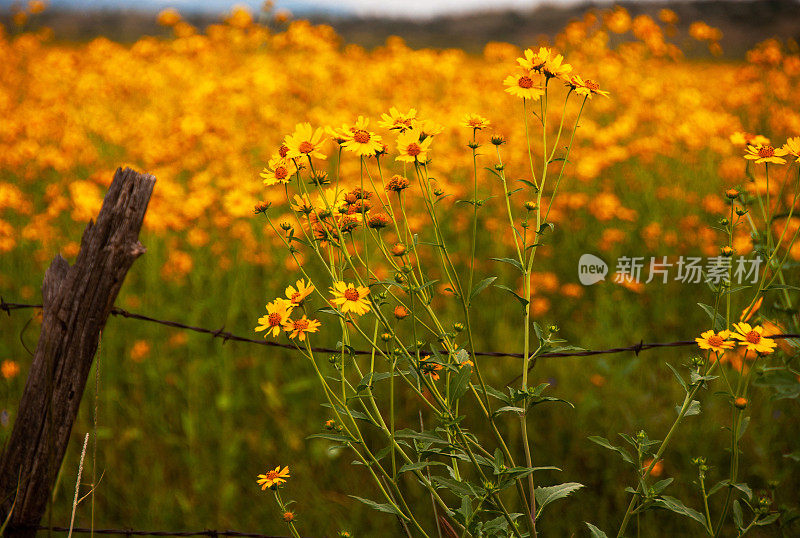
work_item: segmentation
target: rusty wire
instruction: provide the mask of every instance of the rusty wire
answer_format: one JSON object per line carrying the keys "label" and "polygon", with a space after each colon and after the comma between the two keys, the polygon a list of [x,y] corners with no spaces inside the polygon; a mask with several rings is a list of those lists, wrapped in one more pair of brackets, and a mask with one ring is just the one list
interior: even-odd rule
{"label": "rusty wire", "polygon": [[[179,322],[159,319],[148,316],[127,311],[117,307],[112,307],[111,315],[155,323],[170,327],[182,329],[210,335],[215,338],[223,338],[223,343],[229,341],[235,341],[293,350],[297,350],[296,346],[272,341],[252,339],[234,334],[225,330],[225,326],[215,329],[193,326]],[[658,342],[646,343],[642,341],[636,344],[600,350],[588,350],[565,352],[553,352],[540,354],[539,358],[556,357],[582,357],[626,352],[631,350],[636,355],[645,350],[658,348],[690,346],[696,344],[695,339],[669,342]],[[4,311],[9,315],[14,310],[34,308],[42,308],[41,304],[10,303],[4,301],[0,296],[0,311]],[[474,356],[523,358],[524,354],[518,353],[495,351],[475,351]],[[311,351],[319,353],[338,353],[342,350],[324,347],[312,347]],[[774,339],[800,338],[800,334],[787,333],[769,336]],[[351,353],[358,355],[369,355],[371,351],[361,350],[355,350]]]}

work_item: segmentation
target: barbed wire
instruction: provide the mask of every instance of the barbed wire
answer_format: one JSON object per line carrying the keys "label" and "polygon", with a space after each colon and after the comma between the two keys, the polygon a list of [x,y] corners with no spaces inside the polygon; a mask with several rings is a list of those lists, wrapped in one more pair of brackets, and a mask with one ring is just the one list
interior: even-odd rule
{"label": "barbed wire", "polygon": [[[210,335],[214,338],[222,338],[223,342],[234,341],[292,350],[297,351],[297,346],[265,340],[259,340],[240,336],[224,330],[225,326],[215,330],[207,328],[194,326],[175,321],[160,319],[127,311],[117,307],[112,307],[111,315],[132,319],[139,320]],[[642,340],[637,344],[598,350],[589,350],[558,352],[549,352],[539,355],[540,358],[573,357],[583,357],[619,353],[631,351],[637,356],[644,350],[659,348],[678,347],[697,345],[694,339],[669,342],[658,342],[646,343]],[[0,296],[0,311],[4,311],[10,316],[12,311],[23,309],[42,308],[43,304],[9,303]],[[475,351],[474,356],[523,358],[524,354],[520,353],[493,351]],[[311,351],[318,353],[341,353],[340,349],[321,347],[310,347]],[[800,338],[800,334],[788,333],[768,336],[773,339]],[[357,355],[369,355],[372,351],[362,350],[352,350],[351,353]]]}
{"label": "barbed wire", "polygon": [[269,535],[257,533],[250,533],[231,530],[209,530],[209,529],[194,531],[150,531],[130,529],[104,529],[74,528],[58,526],[49,527],[43,526],[37,526],[33,527],[14,527],[17,529],[29,529],[39,531],[68,532],[84,534],[118,535],[127,536],[158,536],[175,537],[208,536],[214,538],[222,536],[244,537],[251,538],[289,538],[284,536]]}

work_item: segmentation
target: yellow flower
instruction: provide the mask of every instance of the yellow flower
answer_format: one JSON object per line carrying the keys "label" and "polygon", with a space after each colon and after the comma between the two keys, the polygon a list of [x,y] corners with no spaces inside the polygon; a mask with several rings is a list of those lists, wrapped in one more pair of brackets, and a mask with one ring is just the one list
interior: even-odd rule
{"label": "yellow flower", "polygon": [[284,143],[288,149],[287,156],[289,159],[296,158],[316,157],[324,160],[327,156],[320,151],[320,147],[324,141],[322,128],[313,129],[309,123],[303,123],[297,124],[294,133],[286,136]]}
{"label": "yellow flower", "polygon": [[290,204],[291,209],[299,213],[310,214],[314,209],[314,207],[307,195],[303,194],[301,195],[295,194],[293,200]]}
{"label": "yellow flower", "polygon": [[730,135],[729,139],[733,144],[743,146],[747,145],[751,146],[766,145],[770,144],[770,140],[762,135],[754,135],[750,133],[738,131]]}
{"label": "yellow flower", "polygon": [[305,280],[301,279],[296,282],[296,288],[290,285],[285,290],[286,297],[290,300],[292,306],[300,306],[306,298],[314,291],[315,287],[310,282],[306,285]]}
{"label": "yellow flower", "polygon": [[600,95],[604,97],[608,97],[610,92],[599,89],[599,84],[595,81],[590,79],[584,80],[578,75],[572,75],[566,85],[574,90],[577,95],[583,95],[591,99],[593,95]]}
{"label": "yellow flower", "polygon": [[736,332],[731,333],[732,337],[740,341],[739,344],[746,347],[747,351],[754,351],[758,353],[769,354],[773,352],[777,344],[774,340],[763,336],[763,327],[760,326],[752,327],[747,323],[742,322],[733,325]]}
{"label": "yellow flower", "polygon": [[427,355],[420,358],[419,365],[420,371],[424,374],[430,376],[432,380],[437,381],[440,377],[438,371],[442,370],[442,365],[438,363],[434,362],[427,362],[431,357]]}
{"label": "yellow flower", "polygon": [[541,72],[548,78],[556,77],[561,78],[565,78],[573,69],[571,65],[563,62],[563,55],[558,54],[550,57],[541,68]]}
{"label": "yellow flower", "polygon": [[302,318],[296,320],[286,319],[283,323],[283,327],[286,332],[289,333],[289,338],[293,339],[298,336],[299,341],[304,341],[306,338],[306,333],[317,332],[321,325],[319,321],[315,319],[307,319],[306,315],[303,315]]}
{"label": "yellow flower", "polygon": [[289,299],[278,298],[266,305],[267,315],[261,317],[258,321],[259,325],[254,330],[258,332],[266,330],[265,337],[271,333],[273,337],[277,337],[280,333],[282,324],[290,315],[294,305]]}
{"label": "yellow flower", "polygon": [[709,349],[719,354],[724,353],[726,349],[731,349],[735,346],[734,342],[729,340],[730,336],[731,336],[730,331],[724,330],[716,334],[713,330],[709,330],[702,333],[701,336],[695,339],[701,349]]}
{"label": "yellow flower", "polygon": [[16,361],[10,360],[4,360],[0,368],[0,372],[5,379],[11,379],[18,375],[20,368]]}
{"label": "yellow flower", "polygon": [[277,157],[270,160],[267,167],[261,172],[260,176],[263,180],[264,185],[269,186],[277,184],[284,184],[289,182],[292,176],[297,172],[298,168],[293,160]]}
{"label": "yellow flower", "polygon": [[414,162],[425,163],[428,159],[427,153],[433,139],[427,136],[424,140],[420,140],[418,131],[414,130],[409,130],[400,134],[397,139],[397,150],[399,154],[396,160],[408,162]]}
{"label": "yellow flower", "polygon": [[163,10],[158,14],[157,19],[157,24],[164,26],[174,26],[181,21],[181,17],[178,11],[173,8],[168,8]]}
{"label": "yellow flower", "polygon": [[764,163],[785,164],[786,161],[782,157],[788,154],[788,150],[781,148],[774,148],[769,145],[759,145],[761,144],[755,146],[749,145],[745,148],[747,152],[744,156],[745,159],[751,160],[755,160],[756,163]]}
{"label": "yellow flower", "polygon": [[565,78],[572,70],[572,66],[563,62],[563,56],[560,54],[555,54],[552,50],[545,47],[541,47],[535,54],[531,49],[527,49],[524,53],[524,57],[517,59],[518,64],[523,68],[527,70],[542,73],[548,78],[557,77]]}
{"label": "yellow flower", "polygon": [[264,474],[257,475],[257,483],[262,486],[262,491],[268,488],[276,488],[282,484],[285,483],[287,478],[290,478],[290,474],[288,466],[281,469],[280,465],[275,468],[275,469],[266,471]]}
{"label": "yellow flower", "polygon": [[370,305],[366,298],[371,293],[367,287],[351,285],[342,281],[334,283],[330,291],[334,297],[330,302],[339,307],[343,313],[351,312],[358,315],[363,315],[370,311]]}
{"label": "yellow flower", "polygon": [[359,116],[355,124],[348,129],[349,133],[345,132],[346,139],[342,146],[346,150],[353,152],[361,156],[371,156],[383,149],[383,144],[380,136],[367,130],[369,120],[361,116]]}
{"label": "yellow flower", "polygon": [[419,133],[419,139],[422,140],[442,133],[444,129],[444,126],[431,120],[423,120],[419,119],[412,122],[412,128]]}
{"label": "yellow flower", "polygon": [[541,87],[536,85],[528,72],[518,75],[510,75],[502,82],[506,86],[505,91],[515,96],[525,99],[538,100],[544,93]]}
{"label": "yellow flower", "polygon": [[789,138],[782,148],[784,150],[788,153],[786,154],[793,156],[796,160],[800,160],[800,136],[797,137]]}
{"label": "yellow flower", "polygon": [[395,130],[400,132],[404,132],[412,127],[412,122],[416,121],[416,110],[412,108],[405,114],[401,113],[394,106],[389,110],[389,114],[381,114],[382,121],[378,122],[379,126],[391,130]]}
{"label": "yellow flower", "polygon": [[485,128],[492,124],[490,121],[477,114],[469,113],[464,116],[461,121],[461,125],[476,130]]}
{"label": "yellow flower", "polygon": [[550,58],[551,50],[545,47],[540,47],[536,53],[531,49],[526,49],[523,54],[523,57],[517,59],[518,64],[524,69],[530,71],[539,71]]}

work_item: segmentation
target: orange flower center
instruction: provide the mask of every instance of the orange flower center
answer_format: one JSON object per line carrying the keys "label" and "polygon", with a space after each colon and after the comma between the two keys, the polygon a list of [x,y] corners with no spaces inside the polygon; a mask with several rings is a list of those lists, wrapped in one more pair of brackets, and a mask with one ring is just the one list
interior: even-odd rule
{"label": "orange flower center", "polygon": [[773,157],[774,155],[774,148],[771,146],[763,146],[758,149],[758,156],[762,158],[766,158]]}
{"label": "orange flower center", "polygon": [[293,293],[290,298],[291,302],[296,304],[299,303],[300,298],[302,294],[298,291],[294,293]]}
{"label": "orange flower center", "polygon": [[599,85],[596,81],[590,80],[586,80],[585,83],[586,88],[587,88],[594,91],[599,89]]}
{"label": "orange flower center", "polygon": [[518,79],[518,86],[525,89],[529,89],[533,86],[534,82],[533,81],[530,77],[526,76],[523,76]]}
{"label": "orange flower center", "polygon": [[753,330],[753,331],[748,332],[746,336],[747,341],[751,343],[752,344],[757,344],[759,343],[761,339],[761,335],[757,332]]}
{"label": "orange flower center", "polygon": [[285,158],[288,153],[288,147],[284,145],[281,145],[280,149],[279,147],[279,153],[280,157]]}
{"label": "orange flower center", "polygon": [[294,322],[294,329],[297,331],[302,331],[300,332],[307,330],[309,326],[309,324],[308,320],[304,319],[299,319]]}
{"label": "orange flower center", "polygon": [[281,324],[282,317],[281,314],[277,313],[273,313],[269,315],[268,320],[270,326],[277,326]]}
{"label": "orange flower center", "polygon": [[414,143],[412,143],[408,145],[407,150],[407,154],[410,156],[414,156],[414,157],[418,156],[421,152],[421,148],[418,144]]}
{"label": "orange flower center", "polygon": [[279,473],[277,471],[273,470],[269,470],[268,472],[267,470],[266,476],[267,480],[273,481],[277,479],[279,477]]}
{"label": "orange flower center", "polygon": [[346,289],[344,293],[344,297],[349,301],[357,301],[360,297],[358,292],[355,288],[351,287],[347,289]]}
{"label": "orange flower center", "polygon": [[717,335],[714,335],[710,337],[709,336],[708,341],[709,345],[713,347],[717,347],[721,346],[724,342],[724,340],[721,336]]}
{"label": "orange flower center", "polygon": [[353,135],[353,138],[357,143],[364,144],[370,141],[370,135],[367,131],[363,130],[357,130]]}
{"label": "orange flower center", "polygon": [[307,154],[313,151],[314,149],[314,144],[308,141],[305,141],[300,144],[298,149],[302,153]]}
{"label": "orange flower center", "polygon": [[277,167],[275,170],[275,176],[276,178],[281,180],[286,178],[288,174],[288,170],[284,167]]}

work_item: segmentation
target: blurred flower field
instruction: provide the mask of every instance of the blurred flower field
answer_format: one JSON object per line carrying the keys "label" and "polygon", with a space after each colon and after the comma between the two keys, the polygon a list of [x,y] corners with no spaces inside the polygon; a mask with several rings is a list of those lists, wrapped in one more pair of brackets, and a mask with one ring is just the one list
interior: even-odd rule
{"label": "blurred flower field", "polygon": [[[504,81],[523,50],[506,43],[488,43],[480,57],[457,50],[412,50],[398,37],[371,51],[342,41],[331,28],[273,13],[235,9],[224,22],[199,31],[168,10],[158,17],[175,35],[168,39],[145,37],[127,46],[102,38],[81,44],[56,42],[32,12],[0,32],[0,293],[7,301],[38,302],[43,271],[57,253],[73,261],[85,223],[96,215],[117,166],[130,166],[158,177],[141,238],[148,251],[132,268],[118,300],[120,308],[249,336],[271,293],[295,282],[298,264],[253,207],[268,203],[275,223],[295,219],[282,188],[264,186],[278,172],[270,160],[299,123],[327,129],[320,182],[337,175],[346,189],[359,187],[360,160],[342,156],[330,133],[363,115],[395,153],[393,122],[413,117],[435,136],[427,171],[442,197],[437,209],[449,242],[467,252],[474,208],[457,202],[472,197],[472,130],[462,124],[472,113],[491,122],[480,135],[503,138],[504,174],[511,180],[528,177],[528,155],[520,99],[504,91]],[[746,146],[757,133],[777,148],[800,133],[800,51],[797,44],[765,40],[740,61],[720,58],[719,32],[698,20],[687,35],[677,32],[674,12],[663,10],[657,20],[611,8],[590,11],[550,42],[584,78],[596,80],[610,96],[595,95],[582,114],[568,158],[562,151],[564,178],[547,220],[555,225],[531,275],[531,317],[543,324],[558,324],[563,337],[585,349],[696,338],[709,319],[697,305],[709,291],[704,284],[613,281],[613,264],[621,256],[717,256],[726,239],[714,226],[731,211],[723,192],[734,187],[751,196],[768,194],[777,206],[792,207],[796,200],[757,166],[746,176]],[[342,528],[359,537],[385,534],[387,521],[345,495],[361,477],[348,452],[307,436],[319,430],[329,414],[317,404],[321,391],[294,353],[229,342],[122,319],[111,319],[103,335],[100,353],[98,469],[104,474],[95,499],[97,526],[177,529],[220,528],[285,533],[285,524],[255,487],[254,477],[270,465],[290,463],[298,520],[311,536],[333,535]],[[532,383],[547,382],[577,408],[555,407],[530,419],[532,442],[541,461],[557,461],[567,477],[579,477],[587,487],[542,520],[548,536],[569,536],[571,522],[590,518],[599,526],[614,530],[628,500],[621,486],[609,491],[605,485],[633,481],[620,464],[586,438],[647,429],[657,439],[670,426],[681,390],[664,362],[680,362],[693,352],[681,348],[590,358],[542,359]],[[755,386],[749,410],[758,429],[743,447],[744,479],[779,505],[798,505],[797,399],[775,399],[773,388]],[[696,471],[690,461],[709,445],[724,445],[730,434],[720,428],[731,406],[709,394],[704,401],[702,426],[688,418],[680,441],[650,473],[675,477],[674,496],[691,498]],[[36,320],[17,314],[2,320],[1,441],[7,439],[36,338]],[[477,181],[483,198],[477,248],[485,255],[475,272],[501,271],[489,260],[515,249],[507,229],[502,187],[493,173],[494,147],[487,143],[481,147]],[[477,349],[516,352],[519,338],[507,320],[520,307],[507,292],[493,289],[485,307],[474,311]],[[51,506],[56,523],[69,518],[79,439],[92,428],[92,408],[86,402]],[[588,252],[612,265],[612,275],[592,287],[579,284],[578,259]],[[519,371],[514,358],[483,361],[484,375],[498,385],[512,380]],[[695,535],[690,523],[649,512],[640,516],[666,535]],[[736,255],[751,255],[754,241],[743,226],[732,239]],[[797,277],[800,241],[787,252],[789,273]],[[381,163],[387,178],[404,169],[392,156]],[[398,415],[415,421],[418,408],[400,401]],[[523,295],[523,280],[503,272],[505,283]],[[551,107],[550,136],[558,130],[562,109]],[[423,215],[408,214],[409,226],[425,232]],[[774,223],[795,235],[800,217]],[[777,300],[768,293],[761,312],[777,313]],[[578,108],[564,108],[566,126],[575,123]],[[430,513],[430,499],[420,494],[420,512]],[[422,252],[421,263],[436,264],[436,256]],[[391,277],[389,268],[376,266],[379,278]],[[464,255],[453,262],[465,268],[470,260]],[[752,535],[779,536],[773,528]],[[521,432],[509,430],[512,445]],[[85,527],[85,510],[75,521]]]}

